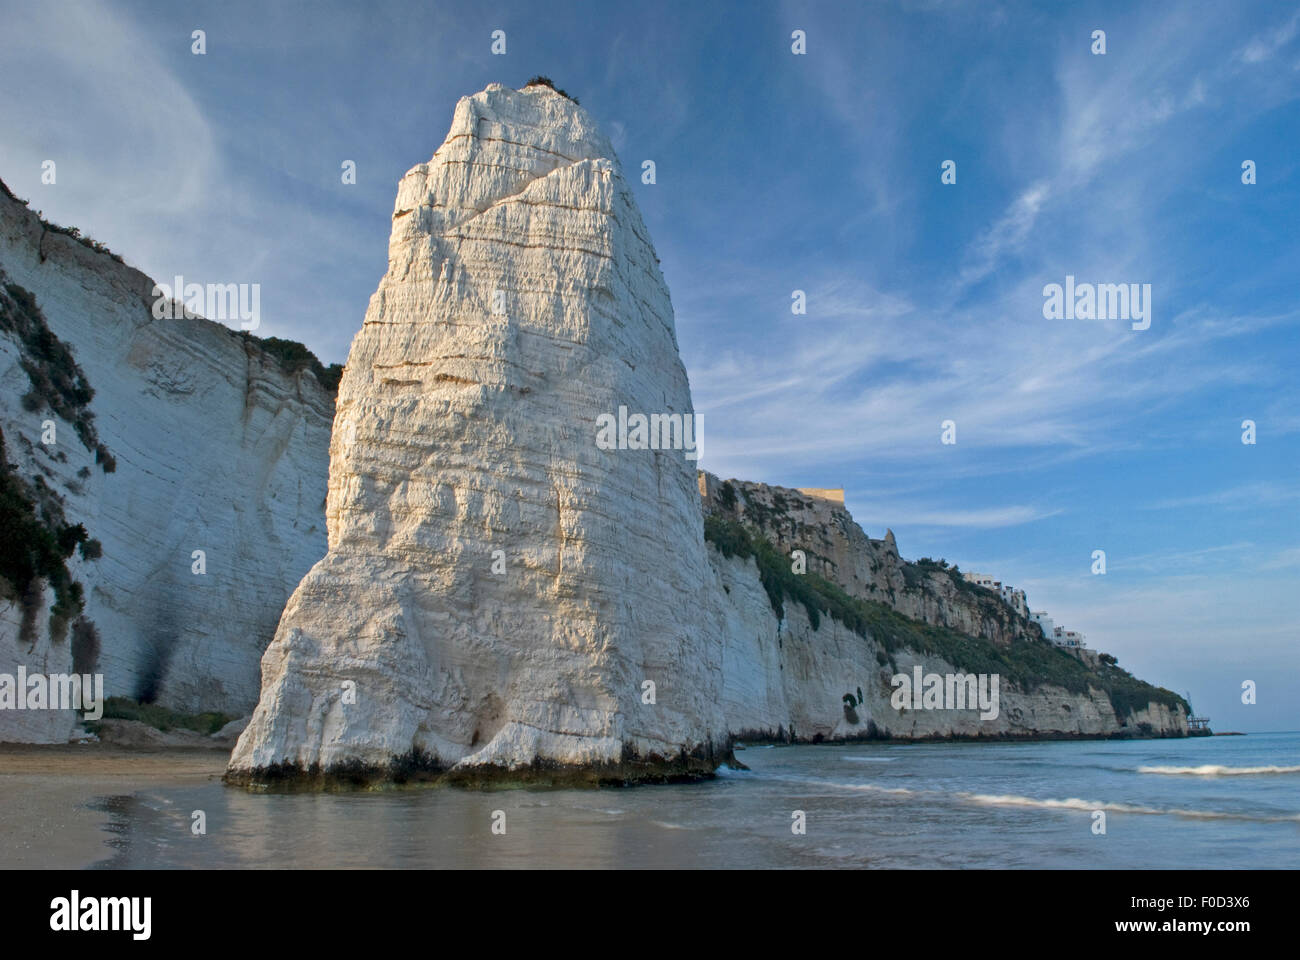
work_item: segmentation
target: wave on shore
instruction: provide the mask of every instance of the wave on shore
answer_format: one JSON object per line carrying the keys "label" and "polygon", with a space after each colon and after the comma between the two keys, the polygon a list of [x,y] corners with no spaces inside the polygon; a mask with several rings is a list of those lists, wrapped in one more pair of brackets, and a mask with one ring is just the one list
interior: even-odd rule
{"label": "wave on shore", "polygon": [[1176,816],[1194,819],[1219,820],[1235,820],[1259,822],[1300,822],[1300,814],[1293,814],[1272,816],[1222,811],[1196,810],[1173,808],[1157,808],[1124,803],[1093,802],[1075,798],[1061,800],[1051,799],[1037,799],[1013,795],[991,795],[963,793],[957,795],[969,801],[987,805],[1029,807],[1048,809],[1065,809],[1091,812],[1097,810],[1121,813]]}
{"label": "wave on shore", "polygon": [[1138,768],[1138,773],[1149,774],[1207,776],[1290,774],[1300,773],[1300,766],[1279,766],[1275,765],[1244,767],[1236,767],[1208,764],[1194,767],[1168,766],[1143,766]]}

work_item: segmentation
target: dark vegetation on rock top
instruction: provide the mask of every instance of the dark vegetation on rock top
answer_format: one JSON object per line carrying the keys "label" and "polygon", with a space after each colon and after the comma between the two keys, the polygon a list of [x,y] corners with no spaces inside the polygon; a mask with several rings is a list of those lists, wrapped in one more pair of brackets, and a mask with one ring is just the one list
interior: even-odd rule
{"label": "dark vegetation on rock top", "polygon": [[572,101],[576,105],[580,105],[579,100],[562,89],[556,87],[550,78],[542,75],[538,75],[533,77],[526,83],[522,89],[537,85],[545,86],[553,90],[560,95]]}
{"label": "dark vegetation on rock top", "polygon": [[240,331],[245,341],[254,344],[275,359],[280,367],[286,374],[293,376],[305,369],[312,373],[324,389],[331,393],[337,393],[343,370],[343,365],[337,363],[326,366],[303,344],[285,339],[274,337],[260,338],[246,331]]}
{"label": "dark vegetation on rock top", "polygon": [[[107,246],[81,233],[77,227],[65,227],[46,220],[39,211],[34,211],[38,219],[45,231],[61,234],[72,238],[90,249],[108,256],[119,263],[124,263],[123,258],[110,250]],[[0,179],[0,191],[10,199],[30,208],[29,202],[16,196],[4,182]]]}

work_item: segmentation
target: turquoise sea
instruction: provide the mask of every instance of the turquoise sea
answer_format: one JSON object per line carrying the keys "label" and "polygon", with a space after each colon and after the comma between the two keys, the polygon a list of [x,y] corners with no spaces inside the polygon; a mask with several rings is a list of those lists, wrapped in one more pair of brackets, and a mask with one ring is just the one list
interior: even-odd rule
{"label": "turquoise sea", "polygon": [[[716,780],[692,784],[589,790],[414,788],[373,792],[253,794],[214,782],[193,788],[99,798],[97,804],[111,813],[113,837],[97,867],[468,868],[1293,868],[1300,866],[1300,733],[1269,733],[1184,740],[753,746],[737,753],[748,771],[724,770]],[[191,834],[192,812],[206,814],[206,835]],[[1105,834],[1094,832],[1097,810],[1105,812]],[[795,834],[796,811],[802,811],[807,832]]]}

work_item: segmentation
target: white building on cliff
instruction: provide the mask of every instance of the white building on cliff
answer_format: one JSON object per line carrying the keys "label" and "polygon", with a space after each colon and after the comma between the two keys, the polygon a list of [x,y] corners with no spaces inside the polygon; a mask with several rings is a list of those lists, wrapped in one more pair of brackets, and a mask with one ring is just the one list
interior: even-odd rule
{"label": "white building on cliff", "polygon": [[997,593],[1004,602],[1023,616],[1029,616],[1025,591],[1016,589],[1008,584],[1004,584],[990,575],[982,573],[968,572],[962,575],[967,581],[977,586],[983,587]]}
{"label": "white building on cliff", "polygon": [[970,583],[993,591],[1008,605],[1024,616],[1039,624],[1045,639],[1057,646],[1079,654],[1086,659],[1095,659],[1097,653],[1088,648],[1083,634],[1055,624],[1054,620],[1044,611],[1028,612],[1026,593],[1000,581],[988,574],[968,571],[962,575]]}
{"label": "white building on cliff", "polygon": [[1039,624],[1045,637],[1058,646],[1074,650],[1087,650],[1084,635],[1076,631],[1068,630],[1055,624],[1053,619],[1047,615],[1045,611],[1035,611],[1029,617],[1035,622]]}

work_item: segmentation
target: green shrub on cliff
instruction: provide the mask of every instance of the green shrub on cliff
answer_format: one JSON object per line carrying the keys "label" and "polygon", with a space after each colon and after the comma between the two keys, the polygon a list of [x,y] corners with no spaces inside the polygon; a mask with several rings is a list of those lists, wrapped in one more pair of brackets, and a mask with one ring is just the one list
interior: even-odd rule
{"label": "green shrub on cliff", "polygon": [[95,251],[106,255],[119,263],[124,263],[123,258],[114,252],[106,245],[86,235],[82,234],[78,227],[65,227],[46,220],[38,214],[40,221],[45,229],[49,232],[63,234],[77,241],[83,245]]}
{"label": "green shrub on cliff", "polygon": [[[123,258],[110,250],[107,246],[85,235],[77,227],[64,227],[45,220],[40,211],[33,211],[45,231],[65,235],[75,240],[94,251],[105,254],[119,263],[124,263]],[[4,182],[0,179],[0,193],[12,200],[30,209],[29,201],[17,197]],[[44,237],[42,236],[40,250],[44,250]],[[42,251],[41,258],[43,261],[45,256]]]}
{"label": "green shrub on cliff", "polygon": [[[22,399],[22,405],[29,413],[38,413],[47,409],[72,425],[87,450],[101,450],[106,457],[109,452],[98,440],[90,405],[94,392],[68,346],[52,332],[33,295],[27,289],[6,281],[0,291],[0,329],[10,334],[19,346],[21,367],[27,375],[30,387]],[[97,459],[101,464],[105,461],[97,455]]]}
{"label": "green shrub on cliff", "polygon": [[293,375],[305,369],[310,371],[326,390],[333,393],[337,392],[343,369],[341,364],[332,364],[327,367],[302,343],[275,337],[260,338],[246,331],[241,331],[241,336],[247,341],[255,344],[275,359],[282,370],[289,375]]}
{"label": "green shrub on cliff", "polygon": [[822,609],[827,603],[809,584],[810,575],[795,575],[790,568],[790,562],[780,554],[767,539],[737,522],[711,515],[705,518],[705,539],[713,543],[726,557],[739,556],[742,560],[753,556],[757,562],[761,581],[777,616],[783,619],[785,615],[784,600],[788,599],[803,604],[814,629],[818,628]]}
{"label": "green shrub on cliff", "polygon": [[24,642],[31,643],[35,624],[35,611],[39,608],[41,580],[48,582],[55,592],[55,601],[51,609],[50,633],[55,640],[63,639],[67,625],[83,609],[83,588],[71,576],[65,562],[79,546],[99,543],[89,539],[84,526],[67,524],[58,498],[39,476],[31,485],[25,483],[8,461],[3,432],[0,430],[0,597],[22,603],[23,611],[20,634]]}
{"label": "green shrub on cliff", "polygon": [[737,505],[737,501],[735,489],[733,485],[730,481],[726,481],[719,485],[717,496],[719,503],[728,511],[734,511]]}

